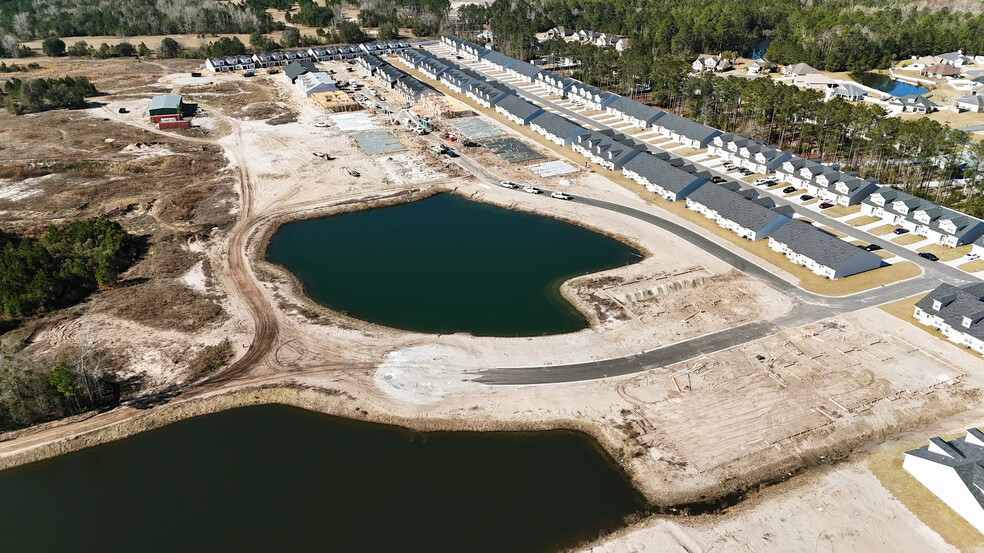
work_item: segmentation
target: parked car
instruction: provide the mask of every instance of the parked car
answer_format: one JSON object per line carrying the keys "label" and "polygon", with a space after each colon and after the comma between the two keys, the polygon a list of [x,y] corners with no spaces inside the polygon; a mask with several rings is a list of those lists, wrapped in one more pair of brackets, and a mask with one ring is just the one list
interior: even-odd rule
{"label": "parked car", "polygon": [[904,228],[896,228],[893,232],[893,234],[900,235],[901,235],[905,234],[909,232],[909,230]]}
{"label": "parked car", "polygon": [[871,252],[880,250],[884,249],[879,245],[875,244],[870,244],[868,245],[863,248],[867,251]]}
{"label": "parked car", "polygon": [[799,197],[799,199],[802,201],[808,201],[814,199],[814,196],[808,194],[804,194]]}
{"label": "parked car", "polygon": [[969,260],[976,260],[980,258],[979,254],[973,253],[970,253],[966,254],[965,258]]}
{"label": "parked car", "polygon": [[938,261],[939,259],[937,256],[931,253],[927,252],[921,252],[917,254],[920,255],[918,256],[931,261]]}
{"label": "parked car", "polygon": [[770,182],[768,178],[758,178],[753,181],[752,184],[756,186],[764,185],[769,183]]}
{"label": "parked car", "polygon": [[514,189],[519,188],[517,184],[507,180],[503,180],[499,182],[499,185],[504,188],[510,189]]}
{"label": "parked car", "polygon": [[735,169],[736,167],[734,164],[729,162],[730,163],[726,163],[722,166],[727,170],[730,170],[728,171]]}
{"label": "parked car", "polygon": [[457,152],[453,149],[449,148],[444,152],[448,157],[454,158],[458,157],[458,156]]}
{"label": "parked car", "polygon": [[747,177],[755,173],[753,171],[746,168],[739,168],[738,171]]}
{"label": "parked car", "polygon": [[330,127],[330,123],[326,121],[319,121],[314,123],[314,126],[320,128],[325,128]]}
{"label": "parked car", "polygon": [[793,186],[789,186],[783,189],[783,193],[788,194],[792,193],[796,191],[796,188]]}
{"label": "parked car", "polygon": [[828,202],[822,202],[817,206],[821,209],[827,209],[834,206],[835,204]]}
{"label": "parked car", "polygon": [[565,200],[569,200],[573,198],[569,195],[562,192],[554,192],[552,193],[551,194],[551,198]]}
{"label": "parked car", "polygon": [[528,185],[523,188],[524,192],[532,194],[540,194],[542,191],[538,188],[531,185]]}
{"label": "parked car", "polygon": [[716,184],[724,183],[727,179],[724,178],[720,176],[712,176],[711,181]]}

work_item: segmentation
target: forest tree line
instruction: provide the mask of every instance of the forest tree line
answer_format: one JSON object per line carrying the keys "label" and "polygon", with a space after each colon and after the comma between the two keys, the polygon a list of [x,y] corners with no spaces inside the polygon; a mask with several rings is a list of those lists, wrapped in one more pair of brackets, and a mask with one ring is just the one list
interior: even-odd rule
{"label": "forest tree line", "polygon": [[[488,8],[487,22],[496,35],[497,47],[509,55],[527,57],[535,45],[534,34],[561,25],[577,30],[583,29],[627,35],[633,47],[654,58],[675,55],[691,57],[701,53],[718,53],[729,50],[748,55],[765,41],[770,41],[766,56],[778,63],[806,62],[820,69],[835,71],[887,68],[894,60],[961,49],[972,54],[984,54],[984,15],[959,12],[901,7],[898,2],[887,0],[835,0],[804,5],[797,0],[697,0],[686,2],[670,0],[496,0]],[[480,12],[471,12],[457,21],[465,31],[475,32],[481,28]]]}
{"label": "forest tree line", "polygon": [[[684,58],[668,58],[655,61],[632,49],[620,55],[609,49],[550,40],[545,49],[558,55],[569,55],[581,61],[580,65],[564,72],[575,78],[685,116],[726,132],[745,135],[809,159],[840,164],[842,169],[898,186],[910,192],[984,218],[984,196],[974,184],[984,175],[984,143],[972,142],[968,134],[927,118],[907,119],[887,117],[883,107],[866,102],[852,103],[836,98],[826,101],[822,92],[802,89],[770,79],[747,79],[722,77],[711,73],[691,74],[689,61]],[[969,185],[957,190],[937,183],[964,178]],[[636,83],[647,83],[642,91]]]}
{"label": "forest tree line", "polygon": [[117,223],[104,218],[90,220],[73,222],[62,227],[51,226],[38,238],[17,236],[0,232],[0,316],[14,318],[30,316],[71,305],[83,299],[99,287],[114,284],[119,274],[128,268],[137,258],[137,240]]}
{"label": "forest tree line", "polygon": [[[63,108],[69,108],[78,109],[86,106],[86,97],[97,95],[97,91],[93,84],[85,77],[66,77],[62,78],[41,78],[25,81],[18,78],[11,78],[4,83],[3,89],[0,95],[7,110],[11,113],[17,115]],[[1,235],[0,236],[0,247],[5,243]]]}

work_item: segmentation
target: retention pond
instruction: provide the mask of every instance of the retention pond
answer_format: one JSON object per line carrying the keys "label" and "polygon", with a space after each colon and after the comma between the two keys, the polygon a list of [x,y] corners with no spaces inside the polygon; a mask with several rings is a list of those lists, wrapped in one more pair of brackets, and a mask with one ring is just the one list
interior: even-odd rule
{"label": "retention pond", "polygon": [[439,194],[423,200],[393,206],[286,223],[270,238],[266,259],[284,267],[299,279],[307,295],[318,303],[362,320],[402,329],[436,333],[468,332],[477,335],[500,336],[530,336],[572,332],[589,326],[584,316],[560,295],[560,284],[573,277],[630,264],[643,258],[638,251],[620,241],[559,220],[471,201],[452,194]]}
{"label": "retention pond", "polygon": [[506,552],[512,553],[557,551],[622,525],[625,516],[643,509],[643,500],[592,439],[574,432],[512,433],[416,432],[396,427],[348,420],[285,406],[270,405],[237,409],[191,419],[121,440],[0,473],[1,551],[144,552],[213,551]]}
{"label": "retention pond", "polygon": [[851,77],[861,84],[892,95],[898,97],[905,96],[911,94],[924,94],[928,92],[926,88],[902,81],[893,79],[888,76],[872,72],[862,72],[860,73],[852,73]]}

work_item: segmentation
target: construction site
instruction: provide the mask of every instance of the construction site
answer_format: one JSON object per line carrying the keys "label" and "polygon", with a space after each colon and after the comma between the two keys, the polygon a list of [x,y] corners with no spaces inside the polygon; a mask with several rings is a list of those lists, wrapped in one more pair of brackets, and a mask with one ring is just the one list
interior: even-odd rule
{"label": "construction site", "polygon": [[[188,61],[76,60],[45,59],[36,74],[90,74],[103,95],[90,108],[17,117],[0,113],[0,213],[6,230],[36,231],[49,223],[103,214],[148,237],[148,251],[115,288],[101,290],[85,303],[31,323],[16,336],[26,356],[53,358],[90,332],[114,355],[115,370],[130,383],[121,406],[106,412],[0,435],[0,467],[10,467],[232,406],[273,402],[424,430],[581,430],[597,439],[653,505],[650,516],[588,546],[583,551],[790,551],[798,540],[838,544],[857,537],[855,551],[955,550],[939,527],[930,527],[886,491],[865,462],[876,448],[897,448],[917,437],[981,420],[982,360],[876,307],[929,289],[927,275],[839,298],[802,291],[791,268],[753,254],[660,204],[651,194],[473,103],[446,95],[424,95],[415,104],[341,60],[318,64],[348,82],[344,90],[304,95],[281,74],[204,73]],[[589,328],[570,334],[510,338],[415,333],[379,326],[330,310],[306,297],[295,276],[263,260],[267,240],[282,223],[411,201],[440,192],[555,218],[622,240],[645,254],[639,263],[564,281],[560,292],[590,323]],[[147,115],[153,95],[178,94],[199,107],[188,128],[158,129]],[[565,193],[575,202],[522,191],[523,185]],[[221,343],[229,355],[210,365],[203,356]]]}

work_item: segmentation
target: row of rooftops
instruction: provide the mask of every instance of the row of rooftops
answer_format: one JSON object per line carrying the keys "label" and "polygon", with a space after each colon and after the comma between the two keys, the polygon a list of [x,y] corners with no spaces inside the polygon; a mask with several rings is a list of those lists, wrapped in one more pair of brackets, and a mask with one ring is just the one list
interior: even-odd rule
{"label": "row of rooftops", "polygon": [[[377,79],[387,82],[410,101],[417,101],[421,95],[429,92],[436,93],[434,89],[423,82],[373,54],[366,54],[357,63],[364,68]],[[410,50],[401,52],[402,56]],[[421,52],[416,50],[413,52]]]}
{"label": "row of rooftops", "polygon": [[352,57],[365,54],[371,54],[392,53],[410,48],[410,43],[406,41],[382,41],[355,45],[330,46],[296,50],[288,50],[260,53],[250,55],[240,55],[210,58],[208,60],[212,67],[220,67],[225,66],[232,67],[252,64],[263,66],[288,63],[297,60],[325,60],[340,56]]}
{"label": "row of rooftops", "polygon": [[969,232],[977,230],[982,221],[970,216],[887,186],[882,186],[862,201],[862,203],[880,208],[887,212],[900,216],[916,224],[925,226],[932,230],[945,235],[960,237]]}
{"label": "row of rooftops", "polygon": [[959,286],[943,283],[914,305],[915,307],[931,315],[938,317],[951,327],[984,342],[984,287],[984,283],[975,283]]}
{"label": "row of rooftops", "polygon": [[[873,179],[867,180],[820,163],[802,158],[750,138],[723,132],[684,117],[679,116],[555,73],[538,69],[537,79],[549,85],[566,88],[569,94],[594,97],[615,111],[663,128],[681,136],[702,142],[714,139],[721,147],[727,148],[733,144],[757,161],[767,165],[782,161],[782,165],[774,170],[795,173],[818,188],[823,188],[840,195],[852,196],[860,190],[875,183]],[[930,214],[931,220],[926,224],[942,234],[959,236],[978,221],[971,217],[883,185],[875,193],[903,195],[918,200],[924,211]],[[550,112],[545,112],[530,122],[556,136],[569,137],[586,132],[581,126]],[[456,50],[465,50],[474,55],[482,54],[481,59],[489,59],[489,55],[499,63],[513,65],[517,60],[457,37],[445,36],[442,41]],[[510,93],[486,82],[477,75],[471,77],[483,81],[485,86],[502,92],[501,98]],[[846,255],[856,253],[839,245],[830,246]],[[826,241],[823,237],[809,238],[812,243]],[[862,203],[872,201],[869,195]],[[850,247],[854,247],[839,240],[837,241]],[[483,87],[473,82],[472,86]],[[945,221],[953,223],[950,227]]]}
{"label": "row of rooftops", "polygon": [[721,184],[707,183],[701,186],[687,196],[688,200],[712,209],[722,217],[737,224],[743,228],[756,232],[760,231],[774,222],[778,216],[792,218],[793,212],[791,206],[777,206],[770,197],[759,197],[756,191],[752,189],[743,189],[736,183],[730,182]]}
{"label": "row of rooftops", "polygon": [[593,155],[611,163],[616,167],[621,167],[627,162],[641,153],[649,150],[645,145],[628,136],[609,129],[597,131],[591,131],[578,135],[575,139],[575,144],[588,151]]}

